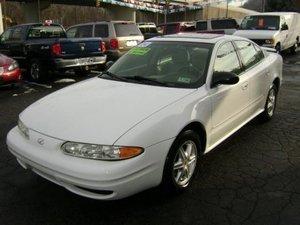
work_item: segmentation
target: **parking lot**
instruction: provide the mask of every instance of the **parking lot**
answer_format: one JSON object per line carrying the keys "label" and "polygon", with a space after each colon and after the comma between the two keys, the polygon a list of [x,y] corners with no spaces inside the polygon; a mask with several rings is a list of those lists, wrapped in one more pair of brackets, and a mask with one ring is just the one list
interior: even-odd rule
{"label": "parking lot", "polygon": [[[16,125],[18,114],[29,105],[38,99],[75,81],[86,79],[70,74],[56,79],[44,85],[25,83],[18,88],[0,88],[0,224],[6,225],[89,224],[129,224],[133,225],[160,224],[224,224],[267,225],[271,224],[294,225],[300,224],[300,100],[300,52],[295,56],[284,55],[284,82],[280,93],[276,115],[270,123],[261,124],[254,120],[243,128],[223,144],[202,159],[202,166],[190,191],[175,197],[166,196],[158,189],[153,189],[123,200],[106,202],[88,199],[75,195],[56,185],[41,178],[30,171],[23,170],[6,148],[5,140],[7,132]],[[89,77],[98,75],[94,72]]]}

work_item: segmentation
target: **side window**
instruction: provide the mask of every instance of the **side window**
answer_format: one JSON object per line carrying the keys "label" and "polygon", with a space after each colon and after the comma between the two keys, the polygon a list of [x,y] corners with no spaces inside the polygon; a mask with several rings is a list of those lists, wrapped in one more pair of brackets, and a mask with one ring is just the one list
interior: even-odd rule
{"label": "side window", "polygon": [[12,33],[10,39],[12,41],[21,41],[22,39],[22,34],[23,30],[22,27],[19,27],[15,28],[13,31],[12,29]]}
{"label": "side window", "polygon": [[67,37],[70,38],[75,38],[76,36],[76,32],[77,34],[78,27],[74,27],[67,30]]}
{"label": "side window", "polygon": [[1,36],[1,42],[5,42],[9,40],[10,40],[11,35],[12,33],[12,29],[8,29],[8,30],[4,32]]}
{"label": "side window", "polygon": [[230,72],[234,73],[238,75],[241,73],[242,69],[240,65],[238,57],[234,47],[232,43],[230,42],[228,42],[220,47],[217,53],[217,54],[214,66],[214,72]]}
{"label": "side window", "polygon": [[96,25],[95,28],[95,37],[100,37],[104,38],[109,36],[108,29],[108,25],[104,24],[100,24],[102,25]]}
{"label": "side window", "polygon": [[93,25],[83,25],[85,26],[81,26],[77,27],[77,31],[75,35],[76,38],[85,38],[92,37]]}
{"label": "side window", "polygon": [[235,43],[241,56],[243,64],[246,70],[247,69],[251,68],[254,65],[261,61],[263,56],[262,52],[256,50],[252,43],[251,43],[247,41],[235,41]]}

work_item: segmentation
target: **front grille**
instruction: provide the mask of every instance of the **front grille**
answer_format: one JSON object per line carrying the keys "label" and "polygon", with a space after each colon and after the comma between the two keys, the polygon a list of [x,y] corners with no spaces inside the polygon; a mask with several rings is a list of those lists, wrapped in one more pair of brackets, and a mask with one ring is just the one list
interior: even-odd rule
{"label": "front grille", "polygon": [[252,41],[259,45],[264,45],[265,44],[265,40],[263,39],[251,39]]}

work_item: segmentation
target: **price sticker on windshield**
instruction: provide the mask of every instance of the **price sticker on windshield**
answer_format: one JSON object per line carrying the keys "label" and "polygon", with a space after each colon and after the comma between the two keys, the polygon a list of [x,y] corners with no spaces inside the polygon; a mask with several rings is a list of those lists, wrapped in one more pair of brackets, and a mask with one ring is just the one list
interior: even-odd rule
{"label": "price sticker on windshield", "polygon": [[137,47],[135,48],[134,48],[129,51],[129,55],[135,55],[142,56],[148,53],[151,49],[146,47]]}

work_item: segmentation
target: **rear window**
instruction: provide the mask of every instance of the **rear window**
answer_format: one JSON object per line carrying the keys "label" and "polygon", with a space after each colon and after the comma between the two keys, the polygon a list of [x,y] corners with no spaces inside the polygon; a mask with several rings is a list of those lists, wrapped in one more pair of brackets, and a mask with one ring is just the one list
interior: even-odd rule
{"label": "rear window", "polygon": [[165,27],[165,34],[174,34],[178,32],[179,32],[179,31],[178,27],[179,29],[179,24],[167,24]]}
{"label": "rear window", "polygon": [[29,30],[28,34],[28,38],[30,39],[47,38],[62,38],[66,37],[66,36],[65,32],[61,26],[58,26],[52,25],[50,26],[34,26]]}
{"label": "rear window", "polygon": [[103,24],[101,25],[96,25],[95,28],[95,37],[102,37],[104,38],[109,36],[108,31],[108,25]]}
{"label": "rear window", "polygon": [[115,23],[114,26],[116,34],[117,37],[134,36],[141,35],[141,33],[136,24],[132,23]]}
{"label": "rear window", "polygon": [[207,24],[207,22],[205,21],[201,22],[197,22],[196,25],[196,30],[207,30],[208,29]]}
{"label": "rear window", "polygon": [[237,28],[237,22],[234,20],[212,20],[211,23],[212,29],[233,29]]}

